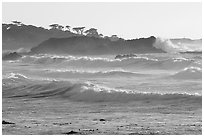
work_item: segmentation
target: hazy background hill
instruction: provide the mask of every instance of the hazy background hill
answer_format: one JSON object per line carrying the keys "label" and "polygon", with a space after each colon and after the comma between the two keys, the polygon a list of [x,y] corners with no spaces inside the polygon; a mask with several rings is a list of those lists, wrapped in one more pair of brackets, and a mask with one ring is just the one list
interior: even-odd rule
{"label": "hazy background hill", "polygon": [[32,25],[27,25],[21,24],[23,25],[9,24],[2,24],[2,49],[5,50],[15,50],[20,48],[24,48],[29,49],[52,37],[60,38],[67,37],[75,36],[77,35],[69,31],[64,31],[56,29],[46,29],[41,27],[37,27]]}
{"label": "hazy background hill", "polygon": [[142,53],[149,53],[174,52],[198,51],[202,51],[202,39],[193,40],[185,38],[179,39],[159,39],[152,36],[148,38],[141,38],[137,39],[127,40],[120,38],[116,35],[108,36],[103,36],[103,34],[98,33],[97,29],[93,28],[87,29],[84,27],[76,27],[72,28],[68,25],[64,26],[57,24],[51,24],[50,29],[46,29],[41,27],[37,27],[32,25],[26,25],[18,21],[14,21],[10,24],[2,24],[2,48],[4,51],[9,50],[13,50],[19,52],[28,50],[32,53],[45,53],[81,55],[91,55],[114,54],[119,54]]}
{"label": "hazy background hill", "polygon": [[36,53],[52,53],[63,54],[67,53],[69,54],[88,55],[109,54],[119,54],[138,53],[148,53],[163,52],[162,50],[154,48],[152,45],[154,42],[156,38],[154,37],[145,38],[130,40],[124,40],[120,39],[117,41],[111,41],[110,39],[82,36],[80,37],[60,38],[52,38],[43,42],[38,46],[31,49],[31,52]]}

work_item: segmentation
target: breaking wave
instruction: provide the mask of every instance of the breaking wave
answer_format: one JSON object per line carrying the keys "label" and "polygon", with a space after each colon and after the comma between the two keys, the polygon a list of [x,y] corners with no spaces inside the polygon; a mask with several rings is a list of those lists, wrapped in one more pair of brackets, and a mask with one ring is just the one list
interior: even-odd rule
{"label": "breaking wave", "polygon": [[27,79],[29,78],[24,75],[19,73],[9,73],[7,74],[2,76],[4,80],[5,79],[13,78],[16,79]]}
{"label": "breaking wave", "polygon": [[199,67],[188,67],[186,68],[185,68],[181,71],[174,74],[172,77],[178,79],[202,79],[202,69]]}
{"label": "breaking wave", "polygon": [[197,102],[197,101],[201,101],[202,97],[202,96],[194,94],[195,95],[185,93],[181,94],[175,93],[164,94],[158,93],[140,93],[129,90],[119,89],[110,88],[97,85],[94,84],[89,82],[81,83],[74,83],[59,81],[52,82],[42,81],[35,82],[37,81],[33,82],[32,82],[24,84],[20,84],[13,87],[14,86],[4,86],[3,84],[3,94],[2,92],[3,97],[12,98],[26,97],[27,98],[54,98],[67,99],[73,101],[94,102],[108,102],[106,101],[115,102],[120,102],[141,101],[160,101],[169,100],[176,101],[174,100],[184,101],[184,100],[188,102],[189,100]]}
{"label": "breaking wave", "polygon": [[64,77],[68,76],[69,78],[72,77],[78,77],[76,76],[85,77],[101,77],[108,76],[106,77],[115,76],[120,76],[124,77],[129,76],[127,77],[138,76],[144,76],[148,74],[143,74],[135,72],[128,71],[122,70],[124,69],[119,69],[103,71],[91,71],[79,70],[63,69],[45,69],[44,71],[50,75],[57,75],[61,77],[66,76]]}
{"label": "breaking wave", "polygon": [[160,38],[158,37],[153,45],[154,47],[158,49],[162,49],[164,51],[168,53],[176,53],[190,51],[200,51],[198,52],[202,51],[202,43],[198,41],[197,43],[197,41],[193,42],[195,41],[189,42],[185,42],[185,43],[181,41],[182,42],[173,42],[172,40],[168,39]]}
{"label": "breaking wave", "polygon": [[119,59],[102,58],[98,57],[99,58],[93,57],[89,57],[83,56],[84,57],[67,56],[45,55],[41,55],[25,56],[21,58],[21,62],[25,63],[49,65],[56,64],[63,68],[67,66],[71,66],[79,68],[83,67],[92,68],[92,67],[97,68],[111,68],[109,67],[124,68],[128,67],[137,68],[142,68],[149,69],[147,68],[154,69],[152,68],[161,69],[179,69],[184,68],[192,64],[193,65],[198,65],[195,61],[194,59],[182,58],[175,58],[161,59],[146,57],[135,57]]}

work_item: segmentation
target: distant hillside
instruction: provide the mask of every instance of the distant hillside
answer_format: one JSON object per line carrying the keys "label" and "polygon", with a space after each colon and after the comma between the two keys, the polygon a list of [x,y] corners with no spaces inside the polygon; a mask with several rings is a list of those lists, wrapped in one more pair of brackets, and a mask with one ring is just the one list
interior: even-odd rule
{"label": "distant hillside", "polygon": [[32,48],[31,51],[33,53],[46,53],[65,54],[69,54],[74,55],[72,54],[85,55],[90,55],[107,54],[111,54],[140,53],[158,53],[163,52],[163,51],[152,46],[156,39],[155,37],[143,38],[130,40],[126,40],[120,39],[116,41],[111,41],[110,39],[83,36],[79,37],[61,38],[50,38],[50,39],[43,42],[36,47]]}
{"label": "distant hillside", "polygon": [[[6,51],[7,50],[12,50],[24,52],[28,51],[32,48],[31,53],[43,53],[66,54],[92,55],[103,54],[119,54],[142,53],[153,53],[168,52],[166,49],[178,47],[180,49],[184,49],[179,52],[192,51],[202,51],[202,39],[192,40],[187,38],[179,39],[169,39],[173,44],[169,44],[167,39],[167,43],[160,41],[159,45],[157,46],[154,45],[156,38],[152,36],[148,38],[142,38],[129,40],[125,40],[121,38],[117,37],[117,35],[113,35],[109,37],[99,33],[96,28],[85,29],[85,27],[75,27],[71,29],[71,27],[67,25],[68,26],[64,26],[57,24],[50,24],[51,29],[46,29],[41,27],[37,27],[32,25],[26,25],[22,23],[14,20],[12,24],[2,24],[2,49]],[[174,47],[170,47],[173,45],[174,44]]]}
{"label": "distant hillside", "polygon": [[32,25],[27,25],[21,24],[23,25],[9,24],[2,24],[2,49],[5,50],[13,50],[21,48],[24,48],[29,49],[40,44],[42,42],[48,39],[53,37],[57,38],[61,38],[74,36],[78,35],[68,31],[64,31],[56,29],[46,29],[41,27],[37,27]]}
{"label": "distant hillside", "polygon": [[179,38],[175,39],[171,39],[171,41],[174,43],[179,43],[177,42],[184,43],[202,43],[202,39],[192,39],[194,40],[187,38]]}

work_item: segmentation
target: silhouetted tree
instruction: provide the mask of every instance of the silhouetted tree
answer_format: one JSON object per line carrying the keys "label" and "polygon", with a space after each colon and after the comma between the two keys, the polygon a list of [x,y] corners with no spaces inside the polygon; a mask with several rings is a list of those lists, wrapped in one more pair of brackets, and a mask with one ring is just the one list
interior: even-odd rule
{"label": "silhouetted tree", "polygon": [[80,34],[83,35],[83,30],[84,32],[85,27],[80,27],[80,30],[78,30],[82,33]]}
{"label": "silhouetted tree", "polygon": [[57,29],[59,25],[60,24],[52,24],[48,26],[52,28],[50,29]]}
{"label": "silhouetted tree", "polygon": [[75,30],[77,34],[79,34],[83,35],[83,32],[85,27],[77,27],[73,28],[74,32]]}
{"label": "silhouetted tree", "polygon": [[60,25],[58,25],[57,29],[59,30],[63,30],[64,26]]}
{"label": "silhouetted tree", "polygon": [[51,29],[63,30],[64,26],[57,24],[52,24],[48,26],[52,28]]}
{"label": "silhouetted tree", "polygon": [[112,41],[118,41],[119,39],[117,35],[112,35],[109,39]]}
{"label": "silhouetted tree", "polygon": [[117,35],[113,35],[110,37],[117,37]]}
{"label": "silhouetted tree", "polygon": [[70,26],[68,25],[66,26],[64,27],[66,27],[69,32],[70,30]]}
{"label": "silhouetted tree", "polygon": [[103,37],[103,34],[99,34],[99,37]]}
{"label": "silhouetted tree", "polygon": [[89,36],[99,37],[99,33],[98,35],[97,29],[93,28],[90,29],[85,31],[84,33],[88,34],[86,35]]}
{"label": "silhouetted tree", "polygon": [[74,31],[78,34],[79,34],[79,30],[80,29],[76,28],[71,29]]}

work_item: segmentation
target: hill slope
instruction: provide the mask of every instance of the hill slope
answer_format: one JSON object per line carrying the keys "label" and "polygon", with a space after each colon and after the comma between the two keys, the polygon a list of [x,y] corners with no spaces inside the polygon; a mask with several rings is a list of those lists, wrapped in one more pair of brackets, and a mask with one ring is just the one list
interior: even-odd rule
{"label": "hill slope", "polygon": [[51,38],[43,42],[36,47],[32,48],[31,51],[33,53],[47,53],[64,54],[68,54],[89,55],[107,54],[111,54],[140,53],[158,53],[163,52],[163,51],[152,46],[155,41],[155,37],[144,38],[131,40],[126,40],[120,39],[117,41],[112,41],[109,39],[90,37],[84,36],[78,37],[80,36],[76,37],[64,38]]}
{"label": "hill slope", "polygon": [[60,38],[67,37],[75,36],[77,35],[73,33],[68,31],[63,31],[55,29],[51,29],[51,30],[40,27],[38,27],[31,25],[24,25],[24,24],[19,26],[14,24],[2,24],[2,49],[5,50],[15,50],[20,48],[24,48],[29,49],[52,37]]}

